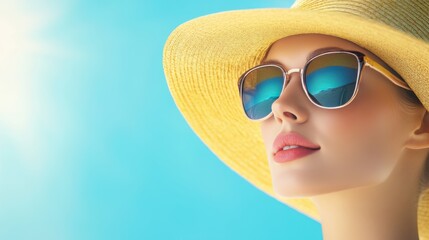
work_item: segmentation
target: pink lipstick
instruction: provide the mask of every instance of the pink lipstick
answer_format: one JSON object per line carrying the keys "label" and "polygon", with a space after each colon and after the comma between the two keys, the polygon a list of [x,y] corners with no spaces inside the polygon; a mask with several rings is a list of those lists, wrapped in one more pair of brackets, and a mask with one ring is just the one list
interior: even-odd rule
{"label": "pink lipstick", "polygon": [[274,161],[281,163],[290,161],[301,158],[305,156],[313,153],[319,150],[320,146],[316,145],[299,134],[295,132],[291,132],[287,133],[282,131],[276,138],[274,142],[273,147]]}

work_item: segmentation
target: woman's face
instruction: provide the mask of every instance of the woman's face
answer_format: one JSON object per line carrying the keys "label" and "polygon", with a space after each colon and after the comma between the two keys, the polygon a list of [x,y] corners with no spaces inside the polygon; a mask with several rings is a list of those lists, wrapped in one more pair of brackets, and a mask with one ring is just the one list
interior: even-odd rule
{"label": "woman's face", "polygon": [[[310,196],[381,183],[387,178],[397,164],[410,131],[416,124],[417,119],[415,115],[401,106],[399,95],[395,91],[396,86],[382,75],[375,70],[365,67],[363,71],[358,93],[353,102],[343,108],[335,109],[322,109],[312,104],[303,91],[299,73],[292,73],[289,84],[285,88],[282,94],[272,105],[273,115],[261,123],[261,130],[268,157],[274,190],[279,195],[285,197],[299,197]],[[310,52],[316,49],[335,46],[345,49],[359,51],[368,55],[378,62],[384,64],[380,59],[368,51],[349,41],[329,35],[309,34],[291,36],[281,39],[274,43],[266,56],[266,60],[275,60],[281,63],[287,69],[304,67],[305,59]],[[320,150],[295,160],[283,163],[278,163],[273,160],[273,143],[279,132],[296,132],[315,144],[320,146]]]}

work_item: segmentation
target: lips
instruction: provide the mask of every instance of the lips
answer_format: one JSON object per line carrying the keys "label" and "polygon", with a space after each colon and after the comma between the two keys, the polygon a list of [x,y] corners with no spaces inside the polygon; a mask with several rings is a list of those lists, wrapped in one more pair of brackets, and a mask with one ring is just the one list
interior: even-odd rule
{"label": "lips", "polygon": [[273,150],[272,148],[273,154],[274,154],[283,149],[283,147],[287,146],[294,145],[310,149],[320,149],[320,146],[311,142],[301,135],[295,132],[280,132],[277,136],[273,144]]}

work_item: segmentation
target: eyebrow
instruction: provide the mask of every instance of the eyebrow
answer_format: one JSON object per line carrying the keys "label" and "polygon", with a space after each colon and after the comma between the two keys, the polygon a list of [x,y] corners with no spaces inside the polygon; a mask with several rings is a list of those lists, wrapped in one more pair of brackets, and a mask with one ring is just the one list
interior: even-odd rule
{"label": "eyebrow", "polygon": [[[307,56],[306,61],[308,61],[312,58],[322,53],[333,51],[343,50],[347,50],[345,49],[343,49],[339,47],[327,47],[323,48],[320,48],[313,51]],[[347,51],[349,51],[348,49]]]}
{"label": "eyebrow", "polygon": [[[345,50],[348,51],[348,50],[338,47],[332,46],[330,47],[326,47],[317,49],[309,53],[307,57],[306,58],[306,62],[307,62],[312,58],[322,53],[323,53],[331,51]],[[273,60],[265,60],[265,57],[264,59],[261,63],[261,64],[274,63],[280,63],[279,61]]]}
{"label": "eyebrow", "polygon": [[[309,53],[307,57],[306,58],[306,62],[307,62],[312,58],[322,53],[333,51],[343,50],[344,51],[357,51],[355,50],[349,50],[338,47],[332,46],[328,47],[326,47],[317,49]],[[395,76],[402,81],[405,82],[404,78],[397,72],[395,70],[382,60],[381,59],[381,63],[375,60],[374,61],[389,71]],[[260,64],[276,64],[282,66],[284,65],[280,62],[276,60],[266,60],[266,55],[263,60],[262,60]]]}

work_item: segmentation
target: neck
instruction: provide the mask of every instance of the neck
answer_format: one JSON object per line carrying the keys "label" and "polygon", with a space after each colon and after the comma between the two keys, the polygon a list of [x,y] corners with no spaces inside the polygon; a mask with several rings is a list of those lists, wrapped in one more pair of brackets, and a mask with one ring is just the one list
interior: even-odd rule
{"label": "neck", "polygon": [[364,187],[355,188],[316,196],[311,198],[318,209],[322,226],[323,236],[323,240],[359,240],[363,239],[370,240],[419,240],[417,218],[419,194],[419,167],[415,167],[411,172],[410,166],[406,167],[398,165],[387,180],[380,184]]}

